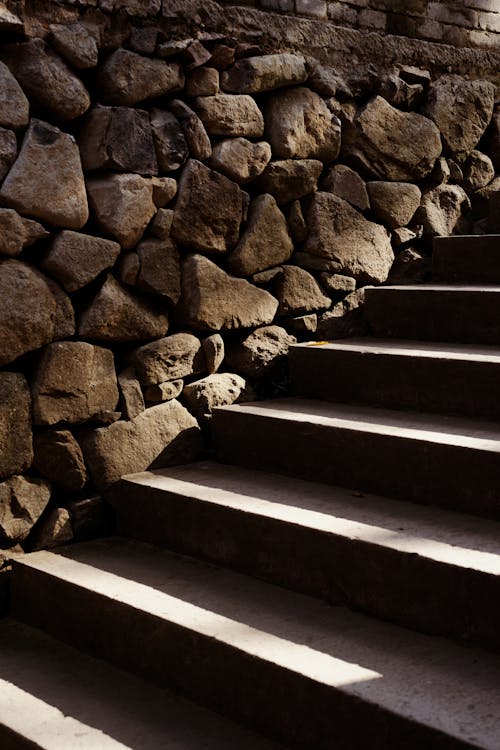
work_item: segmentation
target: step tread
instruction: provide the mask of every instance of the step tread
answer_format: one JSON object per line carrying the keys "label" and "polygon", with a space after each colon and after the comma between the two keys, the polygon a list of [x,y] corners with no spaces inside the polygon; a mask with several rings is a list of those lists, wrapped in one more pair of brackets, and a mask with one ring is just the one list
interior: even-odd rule
{"label": "step tread", "polygon": [[328,426],[335,428],[423,441],[498,453],[500,453],[500,430],[494,422],[467,418],[388,409],[361,405],[341,404],[313,399],[292,398],[243,403],[229,406],[219,407],[215,411],[230,412],[240,416],[249,415]]}
{"label": "step tread", "polygon": [[496,284],[459,284],[453,283],[447,284],[439,282],[435,283],[408,285],[383,285],[375,287],[366,287],[366,290],[370,293],[401,292],[415,291],[424,292],[443,292],[480,293],[489,293],[493,294],[500,293],[500,285]]}
{"label": "step tread", "polygon": [[497,750],[500,733],[500,658],[476,649],[468,649],[433,637],[421,635],[342,608],[329,606],[309,597],[192,559],[173,554],[145,544],[114,538],[68,548],[60,554],[37,552],[16,561],[15,566],[31,568],[179,625],[247,655],[301,675],[328,688],[332,688],[447,734],[458,741],[469,742],[472,747]]}
{"label": "step tread", "polygon": [[45,750],[120,750],[124,749],[155,750],[167,747],[171,750],[233,750],[237,747],[247,750],[283,750],[283,746],[266,740],[222,717],[176,696],[166,689],[159,688],[94,658],[85,655],[22,623],[10,619],[0,621],[0,744],[3,748],[2,730],[8,729],[19,737],[14,747],[35,747]]}
{"label": "step tread", "polygon": [[398,551],[415,554],[437,561],[494,575],[500,575],[500,524],[471,516],[366,493],[355,493],[349,489],[206,461],[186,466],[143,472],[125,477],[121,482],[141,488],[148,487],[196,500],[344,537],[348,539],[366,542]]}

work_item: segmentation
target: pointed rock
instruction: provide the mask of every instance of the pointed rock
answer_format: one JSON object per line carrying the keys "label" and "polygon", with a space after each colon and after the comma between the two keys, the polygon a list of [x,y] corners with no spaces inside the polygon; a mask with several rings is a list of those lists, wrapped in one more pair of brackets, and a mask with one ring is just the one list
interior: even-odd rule
{"label": "pointed rock", "polygon": [[106,103],[118,105],[134,105],[147,99],[159,97],[182,89],[184,85],[184,76],[181,66],[176,63],[169,64],[163,61],[142,56],[130,51],[120,48],[111,54],[100,68],[98,78],[98,87],[101,94]]}
{"label": "pointed rock", "polygon": [[34,458],[33,465],[41,474],[61,489],[68,492],[78,492],[82,490],[87,482],[88,477],[81,449],[73,434],[68,430],[52,430],[36,434],[34,441]]}
{"label": "pointed rock", "polygon": [[51,492],[49,483],[42,479],[36,479],[19,476],[14,476],[0,484],[0,537],[12,544],[21,542],[25,540],[45,509],[50,499]]}
{"label": "pointed rock", "polygon": [[189,152],[192,158],[200,161],[204,161],[211,157],[212,149],[210,140],[205,128],[201,120],[197,114],[181,100],[176,99],[169,102],[169,108],[179,122],[187,144]]}
{"label": "pointed rock", "polygon": [[70,542],[73,538],[73,533],[69,511],[65,508],[55,508],[50,511],[46,517],[43,517],[40,523],[35,530],[32,549],[34,551],[53,548]]}
{"label": "pointed rock", "polygon": [[378,219],[391,229],[406,226],[412,219],[421,202],[422,195],[418,186],[410,183],[374,181],[366,183],[372,209]]}
{"label": "pointed rock", "polygon": [[26,127],[29,122],[29,103],[27,98],[18,82],[4,63],[0,61],[0,126],[15,129]]}
{"label": "pointed rock", "polygon": [[188,157],[188,146],[183,131],[179,122],[173,113],[155,108],[151,113],[151,125],[158,163],[159,169],[161,173],[166,173],[177,170],[184,164]]}
{"label": "pointed rock", "polygon": [[205,362],[200,340],[196,336],[186,333],[178,333],[147,344],[135,350],[132,355],[132,359],[139,381],[143,385],[156,385],[170,380],[174,380],[202,372],[205,368]]}
{"label": "pointed rock", "polygon": [[57,235],[51,245],[41,264],[42,268],[58,279],[67,292],[74,292],[92,281],[103,271],[113,266],[119,256],[121,248],[118,243],[105,239],[68,230],[64,230]]}
{"label": "pointed rock", "polygon": [[273,292],[279,302],[278,315],[292,315],[296,316],[318,310],[324,310],[330,308],[331,300],[322,291],[319,285],[311,274],[299,267],[290,265],[284,265],[273,286]]}
{"label": "pointed rock", "polygon": [[78,70],[91,68],[96,66],[98,62],[98,47],[96,39],[83,24],[77,23],[71,24],[52,24],[50,27],[50,36],[52,45],[61,56],[65,58],[70,65]]}
{"label": "pointed rock", "polygon": [[18,256],[25,247],[29,247],[34,244],[37,240],[46,238],[50,234],[43,226],[36,222],[20,216],[15,210],[11,209],[0,208],[0,254],[12,257]]}
{"label": "pointed rock", "polygon": [[137,286],[144,291],[161,296],[173,305],[177,303],[180,297],[181,283],[180,257],[175,243],[169,239],[155,239],[149,238],[142,241],[137,248],[137,253],[140,263],[139,274],[137,280]]}

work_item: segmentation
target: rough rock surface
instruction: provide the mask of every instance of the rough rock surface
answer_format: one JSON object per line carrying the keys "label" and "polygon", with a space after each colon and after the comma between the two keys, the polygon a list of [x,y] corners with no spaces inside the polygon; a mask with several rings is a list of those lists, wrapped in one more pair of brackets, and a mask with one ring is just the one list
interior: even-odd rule
{"label": "rough rock surface", "polygon": [[48,504],[51,493],[50,486],[45,480],[28,478],[21,476],[13,476],[0,484],[0,537],[12,544],[24,541]]}
{"label": "rough rock surface", "polygon": [[372,209],[378,219],[392,229],[406,226],[413,217],[420,204],[422,195],[418,186],[410,183],[376,181],[367,183],[367,188]]}
{"label": "rough rock surface", "polygon": [[174,178],[164,177],[152,177],[150,181],[152,188],[152,192],[153,202],[156,208],[162,208],[170,203],[177,193],[177,183]]}
{"label": "rough rock surface", "polygon": [[473,150],[470,154],[464,166],[464,182],[466,187],[471,191],[479,190],[487,186],[495,178],[495,169],[491,159],[485,154],[477,150]]}
{"label": "rough rock surface", "polygon": [[271,160],[271,146],[265,141],[254,143],[244,138],[230,138],[221,141],[213,147],[210,166],[226,175],[230,179],[241,184],[252,181],[260,175]]}
{"label": "rough rock surface", "polygon": [[118,392],[113,354],[110,350],[83,342],[70,342],[66,341],[53,343],[46,347],[38,364],[32,386],[34,423],[38,425],[52,425],[63,422],[76,424],[90,420],[103,412],[113,412],[118,402]]}
{"label": "rough rock surface", "polygon": [[247,225],[236,248],[229,257],[228,264],[231,271],[237,275],[248,276],[273,266],[286,262],[293,253],[293,244],[289,234],[286,220],[273,197],[267,194],[256,196],[250,206]]}
{"label": "rough rock surface", "polygon": [[180,257],[177,248],[172,240],[168,239],[164,240],[148,238],[140,243],[137,249],[140,265],[137,281],[137,286],[144,291],[153,294],[159,295],[174,306],[179,301],[181,282]]}
{"label": "rough rock surface", "polygon": [[338,156],[340,148],[340,122],[330,111],[319,95],[304,86],[280,91],[270,98],[265,109],[266,125],[266,133],[274,155],[279,158],[318,159],[324,162],[331,162]]}
{"label": "rough rock surface", "polygon": [[284,265],[273,286],[273,293],[279,301],[278,315],[291,315],[295,316],[317,310],[329,309],[332,301],[322,291],[319,285],[312,275],[303,269],[292,265]]}
{"label": "rough rock surface", "polygon": [[23,141],[20,153],[4,182],[0,191],[0,198],[4,204],[28,215],[57,226],[72,229],[80,229],[88,219],[88,206],[84,180],[78,148],[72,136],[42,121],[33,119]]}
{"label": "rough rock surface", "polygon": [[125,342],[142,341],[159,337],[165,335],[168,329],[168,316],[154,308],[149,301],[127,291],[109,274],[107,279],[89,306],[85,309],[80,318],[79,327],[79,335],[86,338],[109,342]]}
{"label": "rough rock surface", "polygon": [[279,326],[273,325],[259,328],[251,333],[239,343],[233,345],[228,349],[227,358],[227,363],[229,367],[233,368],[247,377],[256,378],[268,375],[285,363],[290,345],[296,342],[296,338],[288,334],[285,329]]}
{"label": "rough rock surface", "polygon": [[73,538],[73,533],[69,511],[65,508],[54,508],[46,516],[42,518],[34,533],[33,546],[33,550],[50,549],[70,542]]}
{"label": "rough rock surface", "polygon": [[7,175],[17,156],[17,141],[15,133],[11,130],[0,128],[0,182]]}
{"label": "rough rock surface", "polygon": [[353,277],[362,283],[382,282],[386,280],[394,258],[389,235],[385,228],[366,219],[344,200],[332,194],[319,192],[309,199],[306,211],[306,220],[310,231],[304,247],[305,252],[334,261],[336,265],[325,270],[330,270]]}
{"label": "rough rock surface", "polygon": [[209,374],[214,374],[219,368],[224,360],[225,350],[224,340],[220,334],[213,334],[202,340],[202,347],[205,360],[206,369]]}
{"label": "rough rock surface", "polygon": [[173,100],[168,104],[171,111],[179,121],[191,157],[200,161],[204,161],[210,158],[212,151],[212,147],[209,137],[201,120],[197,114],[181,100]]}
{"label": "rough rock surface", "polygon": [[181,379],[171,381],[167,381],[156,385],[147,386],[145,389],[145,398],[148,403],[161,403],[175,399],[182,393],[184,385],[184,381]]}
{"label": "rough rock surface", "polygon": [[143,394],[139,381],[136,376],[134,368],[130,367],[122,371],[118,376],[118,382],[121,400],[120,403],[123,415],[127,419],[133,419],[145,410],[145,404]]}
{"label": "rough rock surface", "polygon": [[64,229],[55,238],[41,263],[42,268],[56,278],[68,292],[74,292],[92,281],[103,271],[113,266],[120,253],[120,245],[113,241]]}
{"label": "rough rock surface", "polygon": [[0,62],[0,126],[8,128],[17,129],[27,126],[29,121],[29,102],[21,87],[4,62]]}
{"label": "rough rock surface", "polygon": [[176,117],[170,112],[165,110],[155,109],[151,111],[151,126],[158,164],[160,172],[168,172],[177,170],[184,164],[188,156],[188,149],[187,142],[180,124]]}
{"label": "rough rock surface", "polygon": [[12,257],[18,256],[24,248],[29,247],[34,244],[37,240],[45,238],[49,236],[49,232],[41,225],[35,221],[27,219],[21,216],[13,209],[0,208],[0,254]]}
{"label": "rough rock surface", "polygon": [[145,345],[135,350],[133,354],[133,361],[138,379],[142,385],[155,385],[170,380],[174,380],[202,372],[205,368],[205,362],[201,342],[196,336],[186,333],[177,333]]}
{"label": "rough rock surface", "polygon": [[42,475],[62,490],[69,492],[80,492],[87,483],[88,476],[80,446],[70,430],[51,430],[38,433],[34,438],[34,458],[33,465]]}
{"label": "rough rock surface", "polygon": [[289,208],[287,220],[288,220],[288,224],[292,238],[295,243],[300,244],[306,240],[308,231],[303,214],[300,200],[294,200]]}
{"label": "rough rock surface", "polygon": [[424,256],[416,250],[410,247],[405,249],[397,255],[389,276],[389,283],[394,285],[403,284],[416,284],[425,282],[430,276],[431,268],[430,258]]}
{"label": "rough rock surface", "polygon": [[334,274],[326,272],[320,272],[319,277],[320,282],[324,289],[333,297],[345,296],[345,295],[354,291],[356,287],[356,281],[351,277],[338,274]]}
{"label": "rough rock surface", "polygon": [[100,488],[105,488],[117,481],[124,475],[173,464],[194,461],[201,446],[201,438],[198,425],[194,417],[175,399],[166,403],[149,408],[130,421],[119,421],[107,427],[93,430],[83,438],[82,445],[85,459],[95,484]]}
{"label": "rough rock surface", "polygon": [[121,48],[111,54],[100,68],[98,79],[98,86],[102,96],[106,103],[118,105],[133,105],[148,99],[159,97],[182,89],[184,82],[184,77],[181,66],[176,63],[167,63],[161,60],[152,59]]}
{"label": "rough rock surface", "polygon": [[216,68],[199,68],[192,71],[187,78],[186,83],[186,93],[189,97],[206,96],[212,96],[218,94],[220,89],[219,80],[219,72]]}
{"label": "rough rock surface", "polygon": [[264,131],[264,118],[254,99],[247,95],[238,95],[218,94],[214,96],[206,96],[198,97],[195,101],[195,110],[202,121],[208,134],[214,136],[252,137],[258,138],[262,136]]}
{"label": "rough rock surface", "polygon": [[277,300],[269,293],[254,286],[245,280],[230,276],[208,259],[199,255],[191,255],[184,261],[182,276],[182,315],[186,322],[198,330],[207,330],[216,331],[250,327],[270,323],[273,319],[278,306]]}
{"label": "rough rock surface", "polygon": [[351,293],[340,302],[335,305],[328,311],[322,314],[318,321],[317,334],[318,338],[327,340],[341,338],[360,336],[365,336],[368,332],[367,324],[364,319],[362,307],[364,300],[364,290],[360,289]]}
{"label": "rough rock surface", "polygon": [[261,192],[273,195],[278,204],[288,203],[301,198],[316,190],[319,177],[324,166],[321,161],[312,159],[298,160],[291,159],[270,162],[262,174],[255,182],[253,187]]}
{"label": "rough rock surface", "polygon": [[50,27],[50,37],[51,43],[58,53],[74,68],[78,70],[82,70],[94,67],[98,64],[98,47],[96,39],[94,35],[90,33],[86,26],[80,23],[73,23],[71,24],[52,24]]}
{"label": "rough rock surface", "polygon": [[239,60],[233,67],[223,73],[221,79],[221,84],[224,91],[237,93],[254,94],[304,82],[308,76],[304,58],[300,56],[284,53],[285,54],[259,56]]}
{"label": "rough rock surface", "polygon": [[205,166],[197,160],[190,160],[181,177],[171,233],[173,238],[181,245],[206,252],[225,253],[237,244],[243,209],[243,194],[237,184]]}
{"label": "rough rock surface", "polygon": [[322,183],[322,190],[332,193],[345,200],[355,208],[361,211],[366,211],[371,207],[366,185],[362,178],[353,170],[346,165],[338,164],[331,168]]}
{"label": "rough rock surface", "polygon": [[31,396],[27,381],[21,373],[1,371],[0,379],[0,478],[4,478],[27,470],[31,465],[33,457],[31,413]]}
{"label": "rough rock surface", "polygon": [[244,400],[249,400],[253,399],[253,393],[242,376],[231,373],[222,373],[220,374],[213,374],[185,386],[182,393],[182,398],[191,412],[200,420],[206,420],[211,418],[214,408],[229,405]]}
{"label": "rough rock surface", "polygon": [[423,195],[421,206],[415,219],[424,226],[424,234],[432,236],[444,236],[452,234],[465,208],[470,206],[469,200],[463,188],[457,185],[441,185]]}
{"label": "rough rock surface", "polygon": [[301,336],[315,333],[317,329],[317,324],[318,318],[317,313],[309,313],[309,314],[287,318],[285,322],[287,329]]}

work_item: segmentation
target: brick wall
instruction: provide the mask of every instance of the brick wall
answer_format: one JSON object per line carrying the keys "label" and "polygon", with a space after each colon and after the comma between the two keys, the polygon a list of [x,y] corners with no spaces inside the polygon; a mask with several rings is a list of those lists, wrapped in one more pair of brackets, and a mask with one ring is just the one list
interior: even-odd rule
{"label": "brick wall", "polygon": [[500,48],[500,0],[241,0],[237,2],[221,0],[229,5],[243,5],[255,7],[265,10],[309,18],[328,19],[339,25],[364,29],[462,46]]}

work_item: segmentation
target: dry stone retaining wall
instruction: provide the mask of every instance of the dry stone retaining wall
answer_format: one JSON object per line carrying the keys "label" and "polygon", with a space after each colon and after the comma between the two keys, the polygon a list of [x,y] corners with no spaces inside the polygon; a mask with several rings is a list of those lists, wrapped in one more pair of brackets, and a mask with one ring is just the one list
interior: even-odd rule
{"label": "dry stone retaining wall", "polygon": [[362,304],[365,285],[421,281],[427,277],[432,236],[436,235],[497,230],[493,206],[500,193],[500,116],[493,82],[399,64],[383,71],[364,65],[341,69],[295,51],[272,52],[247,39],[201,28],[170,36],[166,25],[117,14],[117,33],[103,15],[81,12],[54,16],[50,25],[42,13],[21,20],[0,6],[0,547],[38,548],[91,533],[106,513],[97,496],[125,473],[195,459],[203,449],[214,406],[281,392],[286,386],[286,355],[292,341],[364,334]]}

